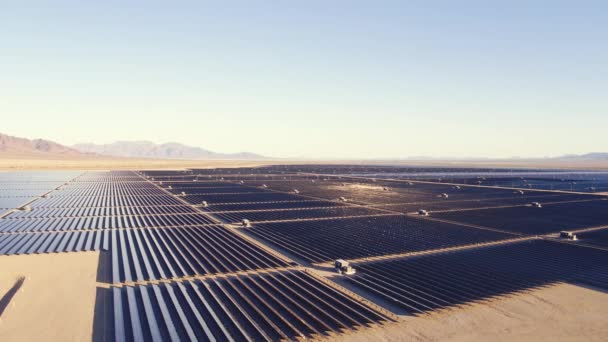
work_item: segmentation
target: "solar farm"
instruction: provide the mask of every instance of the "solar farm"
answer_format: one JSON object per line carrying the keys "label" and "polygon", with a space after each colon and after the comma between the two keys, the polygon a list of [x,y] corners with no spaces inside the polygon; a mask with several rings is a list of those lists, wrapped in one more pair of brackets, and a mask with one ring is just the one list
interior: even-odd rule
{"label": "solar farm", "polygon": [[[188,340],[223,341],[334,340],[375,332],[438,313],[453,313],[471,305],[498,302],[507,298],[564,283],[603,292],[608,291],[608,173],[590,171],[474,169],[349,165],[281,165],[250,168],[65,172],[0,172],[0,262],[35,255],[92,255],[96,256],[93,341],[173,341]],[[25,276],[0,300],[0,315],[10,313],[9,301],[29,279]]]}

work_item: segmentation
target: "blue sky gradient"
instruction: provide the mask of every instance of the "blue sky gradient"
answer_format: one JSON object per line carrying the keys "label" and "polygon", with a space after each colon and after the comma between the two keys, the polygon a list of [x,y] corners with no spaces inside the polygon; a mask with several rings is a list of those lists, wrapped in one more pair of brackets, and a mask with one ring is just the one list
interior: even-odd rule
{"label": "blue sky gradient", "polygon": [[475,157],[546,156],[608,150],[608,3],[604,1],[367,1],[55,1],[26,1],[0,3],[0,132],[27,137],[44,137],[68,144],[83,142],[107,143],[117,140],[175,141],[223,152],[250,151],[272,156],[318,158],[395,158],[411,156]]}

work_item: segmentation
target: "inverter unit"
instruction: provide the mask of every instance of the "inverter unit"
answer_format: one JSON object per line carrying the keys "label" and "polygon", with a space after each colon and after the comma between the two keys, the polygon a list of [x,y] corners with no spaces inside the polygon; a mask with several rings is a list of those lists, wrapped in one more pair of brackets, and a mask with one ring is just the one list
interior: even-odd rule
{"label": "inverter unit", "polygon": [[418,215],[423,216],[429,216],[429,214],[427,210],[421,209],[419,210],[418,211]]}

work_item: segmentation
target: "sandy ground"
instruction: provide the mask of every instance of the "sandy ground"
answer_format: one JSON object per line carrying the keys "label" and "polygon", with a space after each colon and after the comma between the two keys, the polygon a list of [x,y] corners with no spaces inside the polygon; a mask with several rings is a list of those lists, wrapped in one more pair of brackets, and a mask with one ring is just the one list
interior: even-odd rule
{"label": "sandy ground", "polygon": [[194,168],[229,167],[248,167],[283,164],[354,164],[377,165],[389,165],[463,167],[526,168],[550,168],[573,169],[608,170],[608,161],[584,161],[570,162],[546,160],[511,160],[463,161],[427,161],[405,160],[379,160],[375,161],[367,160],[300,160],[284,159],[257,161],[241,160],[170,160],[115,158],[111,159],[104,158],[62,159],[36,159],[17,157],[10,157],[2,156],[0,160],[0,170],[36,170],[69,169],[89,170],[100,169],[106,170],[111,169],[171,169]]}
{"label": "sandy ground", "polygon": [[358,332],[328,339],[333,342],[344,341],[364,342],[369,341],[489,341],[497,342],[502,341],[606,341],[608,337],[608,293],[570,284],[558,284],[547,288],[538,289],[527,293],[494,300],[489,303],[470,305],[416,317],[406,317],[402,321],[379,328],[366,329]]}
{"label": "sandy ground", "polygon": [[251,161],[229,160],[207,160],[203,161],[171,160],[137,159],[53,159],[49,160],[37,159],[10,159],[0,158],[0,170],[60,170],[64,169],[71,170],[104,170],[135,169],[172,169],[195,168],[228,167],[249,167],[273,164],[279,164],[284,163],[279,161]]}
{"label": "sandy ground", "polygon": [[608,160],[601,160],[591,161],[583,160],[579,161],[547,160],[540,159],[532,160],[524,160],[511,159],[507,160],[457,161],[444,161],[440,160],[432,161],[403,161],[395,162],[395,164],[400,165],[425,166],[448,167],[460,167],[483,168],[521,168],[562,169],[585,170],[595,170],[599,171],[608,170]]}
{"label": "sandy ground", "polygon": [[0,256],[0,298],[4,297],[20,275],[26,277],[22,286],[11,299],[0,317],[0,341],[5,342],[50,341],[90,341],[92,336],[96,291],[96,275],[99,252],[79,252],[35,255]]}

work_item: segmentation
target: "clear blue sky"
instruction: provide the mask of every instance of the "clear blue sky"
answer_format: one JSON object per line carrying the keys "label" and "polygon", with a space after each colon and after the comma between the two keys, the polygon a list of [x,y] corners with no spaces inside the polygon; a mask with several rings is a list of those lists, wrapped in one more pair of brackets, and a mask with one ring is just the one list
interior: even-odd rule
{"label": "clear blue sky", "polygon": [[0,132],[27,137],[45,137],[63,143],[91,142],[104,143],[120,140],[176,141],[223,152],[250,151],[280,157],[373,158],[416,156],[545,156],[608,150],[608,6],[606,1],[280,1],[22,1],[0,2]]}

